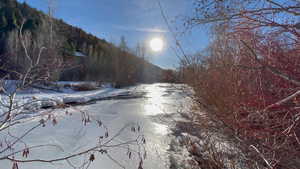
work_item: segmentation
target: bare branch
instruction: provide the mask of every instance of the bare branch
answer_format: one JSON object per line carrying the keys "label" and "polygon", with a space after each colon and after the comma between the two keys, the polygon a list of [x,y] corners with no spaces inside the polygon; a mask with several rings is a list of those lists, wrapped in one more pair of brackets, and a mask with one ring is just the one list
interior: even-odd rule
{"label": "bare branch", "polygon": [[241,40],[242,44],[247,47],[254,57],[255,60],[264,67],[270,72],[275,75],[284,79],[298,86],[300,86],[300,81],[297,80],[279,71],[275,68],[263,63],[258,57],[258,55],[256,53],[245,41]]}
{"label": "bare branch", "polygon": [[282,105],[282,104],[286,103],[291,100],[300,95],[300,90],[291,95],[275,103],[268,106],[263,110],[266,111],[271,108]]}

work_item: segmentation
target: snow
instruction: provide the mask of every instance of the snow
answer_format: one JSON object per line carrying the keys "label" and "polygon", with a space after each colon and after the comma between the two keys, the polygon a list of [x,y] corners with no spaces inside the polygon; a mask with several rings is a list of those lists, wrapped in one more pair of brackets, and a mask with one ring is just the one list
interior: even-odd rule
{"label": "snow", "polygon": [[75,56],[80,57],[86,57],[86,55],[81,52],[77,51],[74,53]]}
{"label": "snow", "polygon": [[[101,88],[101,89],[90,91],[78,92],[67,90],[69,91],[61,92],[55,92],[40,90],[35,90],[31,89],[27,89],[26,91],[19,92],[16,96],[15,100],[15,104],[21,105],[22,104],[26,104],[25,109],[28,110],[36,111],[42,108],[49,107],[53,107],[60,104],[77,103],[86,103],[92,101],[97,100],[108,97],[120,95],[127,92],[131,89],[125,89],[105,88]],[[1,95],[0,93],[1,101],[7,105],[8,105],[8,97],[2,93]],[[6,109],[2,106],[0,106],[1,111]]]}
{"label": "snow", "polygon": [[[129,124],[139,124],[142,128],[142,133],[145,137],[147,142],[145,146],[147,153],[147,157],[144,163],[144,169],[151,169],[153,168],[160,169],[168,168],[170,155],[168,151],[171,140],[169,136],[169,126],[173,120],[169,120],[175,118],[178,110],[178,106],[187,105],[184,98],[179,91],[171,90],[172,86],[168,84],[153,84],[151,85],[141,85],[124,89],[104,88],[94,91],[67,93],[59,93],[51,92],[47,93],[21,94],[17,96],[17,100],[21,102],[27,102],[31,100],[37,100],[37,102],[27,109],[31,110],[36,109],[36,111],[29,111],[26,118],[33,117],[21,125],[14,126],[10,131],[16,136],[20,136],[25,131],[36,124],[42,118],[47,118],[48,110],[38,110],[43,106],[51,106],[60,103],[74,102],[79,103],[107,97],[130,94],[135,93],[146,92],[146,97],[126,100],[103,100],[90,105],[78,106],[74,108],[61,109],[55,110],[54,115],[58,122],[54,127],[51,123],[47,123],[45,127],[39,128],[21,141],[30,146],[34,145],[47,144],[55,145],[58,147],[50,147],[39,149],[35,149],[30,152],[29,159],[51,159],[78,152],[88,148],[97,144],[99,137],[104,134],[105,130],[96,126],[95,120],[101,120],[109,130],[110,138],[117,133],[125,126]],[[128,148],[121,147],[108,150],[110,155],[127,168],[138,168],[139,159],[136,153],[130,160],[126,154]],[[97,169],[99,168],[112,169],[120,168],[120,166],[101,153],[95,153],[96,159],[91,165],[89,169]],[[20,164],[20,168],[25,169],[53,169],[69,169],[73,168],[66,162],[59,162],[51,164],[31,163]],[[112,143],[119,143],[136,138],[136,133],[131,132],[130,128],[123,131]],[[80,111],[88,112],[93,122],[85,126],[81,123],[82,117]],[[0,166],[6,168],[11,168],[11,164],[7,161],[0,161]],[[75,158],[70,161],[77,166],[82,163],[82,158]],[[19,144],[19,149],[24,144]],[[136,149],[133,145],[131,148]],[[0,138],[5,137],[0,135]]]}

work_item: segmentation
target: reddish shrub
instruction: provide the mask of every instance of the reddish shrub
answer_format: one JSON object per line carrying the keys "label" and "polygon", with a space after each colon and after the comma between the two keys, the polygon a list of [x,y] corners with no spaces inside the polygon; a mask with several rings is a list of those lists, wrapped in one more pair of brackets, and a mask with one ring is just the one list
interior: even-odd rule
{"label": "reddish shrub", "polygon": [[238,31],[233,34],[226,34],[222,35],[211,45],[209,50],[210,56],[205,59],[199,64],[191,64],[185,65],[183,71],[186,76],[184,81],[193,86],[198,97],[198,101],[210,108],[211,115],[236,132],[238,137],[242,138],[249,146],[252,145],[256,147],[273,168],[290,167],[299,166],[298,156],[300,158],[300,99],[300,49],[298,44],[289,44],[290,40],[280,35],[275,35],[271,33],[260,34],[249,31]]}

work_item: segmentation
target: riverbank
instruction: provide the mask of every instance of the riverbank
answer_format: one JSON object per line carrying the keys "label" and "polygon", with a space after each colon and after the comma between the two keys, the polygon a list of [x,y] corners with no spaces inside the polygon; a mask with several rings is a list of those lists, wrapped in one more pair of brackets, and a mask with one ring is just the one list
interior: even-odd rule
{"label": "riverbank", "polygon": [[[246,161],[241,151],[237,147],[227,136],[223,135],[222,130],[224,129],[215,130],[216,128],[212,126],[213,122],[208,119],[203,118],[206,114],[203,112],[189,112],[187,113],[182,113],[183,120],[178,120],[175,125],[172,129],[172,138],[169,150],[170,152],[170,169],[221,169],[243,169],[247,168],[245,164]],[[204,127],[205,123],[210,123],[212,128]],[[201,116],[203,121],[199,121],[199,116]]]}

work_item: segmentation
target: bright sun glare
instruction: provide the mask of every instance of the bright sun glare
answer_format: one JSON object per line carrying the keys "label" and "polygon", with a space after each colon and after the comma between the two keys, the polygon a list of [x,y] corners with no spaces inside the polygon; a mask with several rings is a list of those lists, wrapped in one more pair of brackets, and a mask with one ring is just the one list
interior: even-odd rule
{"label": "bright sun glare", "polygon": [[164,47],[164,43],[162,39],[160,38],[154,38],[150,40],[150,47],[152,51],[157,52],[162,51],[163,47]]}

